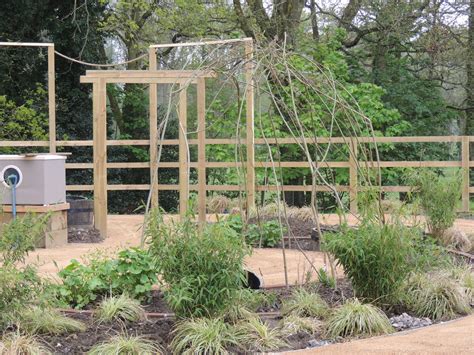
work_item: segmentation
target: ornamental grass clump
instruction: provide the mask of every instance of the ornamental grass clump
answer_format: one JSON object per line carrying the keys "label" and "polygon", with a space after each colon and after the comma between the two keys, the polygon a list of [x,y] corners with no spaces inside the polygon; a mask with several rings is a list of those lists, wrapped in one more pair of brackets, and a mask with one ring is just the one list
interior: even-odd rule
{"label": "ornamental grass clump", "polygon": [[289,298],[284,300],[282,306],[282,314],[286,316],[290,315],[302,317],[312,317],[321,319],[327,317],[329,313],[329,308],[326,302],[316,293],[312,293],[302,288],[299,288],[293,292]]}
{"label": "ornamental grass clump", "polygon": [[37,339],[34,335],[22,334],[18,332],[11,332],[3,335],[0,340],[0,355],[47,355],[52,354],[50,350]]}
{"label": "ornamental grass clump", "polygon": [[134,355],[160,355],[166,353],[161,346],[150,340],[140,336],[133,336],[122,334],[123,335],[118,335],[111,338],[107,341],[94,346],[87,354],[90,355],[117,355],[121,354]]}
{"label": "ornamental grass clump", "polygon": [[279,327],[283,333],[287,336],[291,336],[297,334],[304,334],[313,335],[322,330],[324,323],[316,318],[308,317],[303,317],[292,315],[290,315],[283,318],[280,322]]}
{"label": "ornamental grass clump", "polygon": [[353,299],[336,308],[326,323],[326,333],[330,338],[342,337],[371,336],[392,333],[394,330],[385,314],[378,308],[371,304],[363,304],[357,299]]}
{"label": "ornamental grass clump", "polygon": [[455,316],[455,314],[467,314],[471,311],[470,304],[470,296],[454,277],[445,272],[434,272],[430,273],[415,273],[408,278],[404,287],[404,297],[406,305],[419,317],[427,317],[433,320],[449,319]]}
{"label": "ornamental grass clump", "polygon": [[249,350],[261,352],[277,350],[282,347],[286,346],[287,344],[283,339],[283,334],[280,328],[270,328],[268,324],[264,322],[258,317],[253,317],[236,325],[237,331],[240,338],[241,344],[246,346]]}
{"label": "ornamental grass clump", "polygon": [[85,331],[86,327],[85,324],[77,320],[65,316],[55,309],[49,308],[42,308],[35,306],[24,309],[19,314],[19,322],[20,328],[34,334],[38,333],[43,334],[57,335],[74,332],[80,332]]}
{"label": "ornamental grass clump", "polygon": [[145,312],[139,301],[131,298],[124,294],[121,295],[104,298],[100,303],[95,313],[96,318],[100,322],[110,322],[116,320],[135,322],[145,319]]}
{"label": "ornamental grass clump", "polygon": [[235,328],[226,323],[220,318],[195,318],[183,320],[177,323],[172,333],[173,339],[170,346],[174,353],[186,355],[201,354],[228,354],[228,348],[234,346],[239,346],[242,340],[237,333]]}

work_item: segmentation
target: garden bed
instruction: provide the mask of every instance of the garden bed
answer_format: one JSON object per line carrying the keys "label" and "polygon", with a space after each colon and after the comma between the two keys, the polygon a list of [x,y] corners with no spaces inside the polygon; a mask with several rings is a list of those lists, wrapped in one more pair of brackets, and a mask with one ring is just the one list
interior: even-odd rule
{"label": "garden bed", "polygon": [[[177,321],[166,302],[161,292],[156,290],[149,301],[144,304],[148,319],[136,322],[127,322],[117,321],[109,323],[101,323],[96,321],[92,310],[81,311],[75,310],[63,310],[69,317],[79,320],[85,323],[87,327],[86,331],[61,335],[42,335],[41,340],[56,354],[71,354],[86,353],[96,344],[106,341],[112,337],[123,333],[135,336],[140,336],[156,343],[168,350],[173,337],[172,332]],[[276,287],[264,290],[264,292],[274,294],[275,302],[271,305],[257,308],[258,316],[272,328],[277,327],[282,317],[280,313],[283,301],[289,298],[296,287]],[[347,338],[328,339],[321,331],[313,334],[297,333],[287,337],[287,345],[277,350],[284,351],[317,347],[340,342],[346,342]],[[353,297],[353,291],[349,281],[340,278],[337,290],[318,284],[308,289],[318,293],[325,302],[332,308],[342,305],[344,301]],[[401,313],[386,312],[387,316],[391,318],[392,323],[398,331],[422,327],[433,324],[430,320],[417,321],[417,318]],[[250,353],[236,347],[230,347],[229,352],[239,354]]]}

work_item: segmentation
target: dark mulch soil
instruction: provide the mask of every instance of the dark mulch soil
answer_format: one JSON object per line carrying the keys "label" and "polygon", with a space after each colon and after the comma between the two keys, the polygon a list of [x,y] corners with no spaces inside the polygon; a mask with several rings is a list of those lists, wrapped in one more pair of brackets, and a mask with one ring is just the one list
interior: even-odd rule
{"label": "dark mulch soil", "polygon": [[119,322],[98,324],[94,320],[92,316],[84,314],[74,314],[69,316],[87,323],[87,330],[83,332],[57,336],[42,335],[41,339],[49,345],[54,354],[83,354],[90,350],[94,345],[107,340],[114,336],[125,332],[129,335],[139,335],[156,342],[165,347],[170,341],[170,333],[174,324],[174,320],[170,319],[150,319],[146,321],[134,323],[125,323]]}
{"label": "dark mulch soil", "polygon": [[[88,352],[94,345],[106,341],[117,334],[139,335],[158,343],[166,349],[171,341],[171,332],[175,323],[175,318],[158,318],[151,317],[146,321],[136,323],[124,322],[119,322],[98,324],[90,313],[72,313],[67,316],[86,322],[87,330],[83,332],[58,336],[44,335],[40,339],[47,344],[55,354],[82,354]],[[293,287],[268,289],[264,292],[273,293],[277,295],[275,304],[258,309],[262,318],[272,327],[277,326],[281,318],[270,312],[278,312],[281,308],[282,300],[289,297]],[[314,288],[331,307],[341,304],[344,299],[352,296],[352,289],[349,282],[345,280],[338,280],[338,291],[319,285]],[[281,350],[303,349],[309,346],[310,342],[322,341],[322,336],[317,334],[312,336],[305,334],[297,334],[287,339],[289,345]],[[144,306],[148,313],[172,313],[160,291],[156,290],[149,301]],[[242,349],[230,349],[232,353],[243,354]],[[246,352],[249,354],[254,352]]]}
{"label": "dark mulch soil", "polygon": [[68,243],[98,243],[103,241],[103,239],[100,235],[99,231],[93,227],[88,228],[84,228],[68,227]]}

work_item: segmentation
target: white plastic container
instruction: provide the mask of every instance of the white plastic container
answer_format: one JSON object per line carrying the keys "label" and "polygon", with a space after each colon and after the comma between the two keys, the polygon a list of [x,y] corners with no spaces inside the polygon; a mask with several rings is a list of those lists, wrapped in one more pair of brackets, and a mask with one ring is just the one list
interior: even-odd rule
{"label": "white plastic container", "polygon": [[62,203],[66,202],[65,189],[66,185],[65,166],[66,155],[45,154],[43,155],[0,155],[0,204],[11,204],[11,188],[5,180],[12,173],[16,174],[19,179],[16,189],[16,203],[19,205],[48,205]]}

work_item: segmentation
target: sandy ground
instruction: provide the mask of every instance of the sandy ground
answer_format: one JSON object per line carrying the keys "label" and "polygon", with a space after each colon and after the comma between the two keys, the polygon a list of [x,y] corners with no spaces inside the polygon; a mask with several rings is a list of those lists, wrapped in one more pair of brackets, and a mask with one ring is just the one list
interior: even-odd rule
{"label": "sandy ground", "polygon": [[[92,243],[88,244],[78,243],[71,243],[63,247],[48,249],[38,249],[30,254],[26,262],[29,263],[33,262],[38,264],[40,273],[54,278],[58,270],[67,265],[71,259],[80,259],[90,253],[98,250],[112,254],[123,247],[140,245],[141,227],[143,220],[143,216],[137,215],[109,215],[108,220],[108,237],[101,243]],[[261,277],[265,286],[276,286],[285,284],[285,278],[283,258],[281,249],[255,249],[252,255],[246,259],[246,267]],[[288,283],[294,284],[302,281],[311,270],[311,263],[317,268],[324,267],[324,254],[317,252],[305,252],[305,254],[295,250],[286,250],[288,277]]]}
{"label": "sandy ground", "polygon": [[[33,262],[38,264],[40,273],[54,277],[58,270],[67,265],[71,259],[79,259],[91,252],[98,250],[112,254],[123,247],[139,245],[142,231],[143,215],[108,215],[108,237],[101,243],[92,243],[88,244],[78,243],[71,243],[63,247],[48,249],[38,249],[30,254],[25,262],[29,263]],[[255,249],[252,255],[246,259],[246,266],[262,278],[265,286],[283,285],[285,281],[282,249]],[[303,253],[293,250],[286,250],[288,277],[288,283],[294,284],[303,280],[308,272],[312,270],[311,263],[317,268],[324,267],[324,254],[317,252],[308,252]],[[474,220],[458,219],[454,225],[467,232],[474,232]],[[331,214],[321,215],[322,224],[339,225],[339,216]],[[347,215],[349,224],[356,224],[357,220],[353,215]],[[176,216],[165,216],[169,219],[176,218]],[[213,219],[212,215],[208,217],[209,221]],[[342,275],[340,269],[338,275]]]}
{"label": "sandy ground", "polygon": [[314,354],[332,354],[336,355],[355,354],[462,354],[474,354],[474,315],[469,316],[449,322],[415,330],[398,333],[389,336],[375,337],[373,338],[326,346],[314,349],[310,349],[281,353],[279,354],[303,354],[307,355]]}

